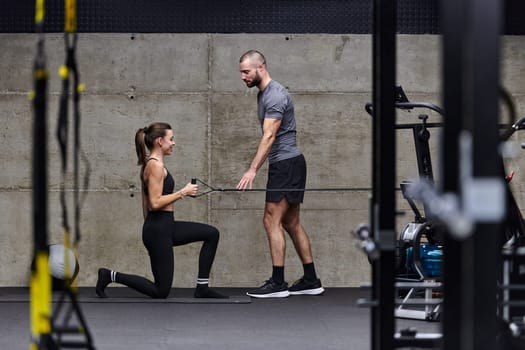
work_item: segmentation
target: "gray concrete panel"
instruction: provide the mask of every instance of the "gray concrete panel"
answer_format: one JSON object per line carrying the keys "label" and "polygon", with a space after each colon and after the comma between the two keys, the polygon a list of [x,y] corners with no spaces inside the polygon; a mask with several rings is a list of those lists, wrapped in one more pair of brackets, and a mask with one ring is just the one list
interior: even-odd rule
{"label": "gray concrete panel", "polygon": [[[369,158],[370,145],[367,141],[371,135],[371,120],[363,108],[369,96],[362,94],[300,94],[293,95],[298,126],[298,144],[307,159],[308,173],[307,187],[363,187],[370,186],[370,172],[371,162]],[[251,162],[261,136],[261,128],[256,116],[256,100],[254,96],[248,97],[241,95],[222,95],[213,101],[212,114],[212,159],[217,159],[218,164],[212,163],[212,173],[216,182],[223,183],[230,180],[230,187],[234,187]],[[263,187],[266,180],[266,168],[261,168],[254,186]],[[237,159],[231,157],[233,144],[235,153],[241,156]]]}
{"label": "gray concrete panel", "polygon": [[[81,217],[82,239],[79,252],[80,286],[94,286],[97,267],[104,266],[151,277],[147,253],[141,241],[140,184],[134,146],[134,131],[155,120],[168,121],[174,128],[176,145],[174,154],[165,161],[179,188],[196,176],[217,187],[234,188],[254,155],[261,134],[256,115],[256,89],[249,90],[239,78],[238,57],[248,49],[257,48],[266,54],[271,76],[289,88],[295,101],[298,123],[298,142],[308,161],[308,187],[371,187],[371,120],[364,110],[365,103],[371,101],[371,35],[168,34],[79,34],[77,58],[82,81],[87,85],[81,99],[82,143],[92,170]],[[28,95],[33,83],[31,78],[36,42],[35,34],[0,34],[0,119],[0,144],[4,150],[0,158],[4,169],[0,173],[0,231],[0,264],[11,268],[0,271],[0,286],[27,286],[32,245],[31,200],[32,110]],[[239,287],[256,285],[269,277],[270,265],[268,246],[262,223],[264,193],[215,193],[195,199],[186,199],[176,205],[176,218],[211,223],[221,230],[221,239],[211,277],[213,285]],[[319,275],[327,287],[356,286],[370,279],[370,266],[349,232],[360,223],[368,221],[368,190],[339,193],[307,193],[303,204],[302,220],[311,240]],[[398,37],[398,80],[411,100],[440,103],[440,36],[404,35]],[[46,34],[46,51],[50,75],[49,118],[49,242],[60,242],[63,235],[58,194],[61,179],[59,171],[60,162],[55,133],[60,82],[56,72],[64,60],[64,42],[61,34]],[[518,114],[525,115],[524,45],[522,37],[503,37],[502,64],[503,83],[515,98]],[[194,287],[196,275],[199,245],[175,247],[175,287]],[[397,140],[397,182],[417,176],[412,136],[409,132],[399,132]],[[519,154],[507,163],[516,173],[513,183],[519,205],[523,204],[525,158]],[[290,283],[302,273],[302,267],[288,238],[286,278]],[[439,133],[432,132],[431,144],[435,177],[439,175]],[[267,167],[266,163],[260,170],[255,182],[256,187],[265,187]],[[398,122],[415,122],[419,113],[398,113]],[[413,215],[409,213],[397,221],[398,231]],[[398,192],[396,201],[401,209],[410,210]],[[518,132],[512,139],[519,145],[525,138]],[[430,113],[430,122],[441,121],[435,113]],[[67,177],[69,189],[72,184],[70,172]],[[72,194],[68,193],[68,204],[72,206]]]}
{"label": "gray concrete panel", "polygon": [[21,286],[28,285],[29,279],[29,270],[32,257],[33,239],[31,220],[32,211],[28,210],[31,204],[31,199],[32,193],[28,191],[8,191],[2,190],[0,193],[0,223],[0,245],[2,252],[0,256],[0,285],[5,286]]}
{"label": "gray concrete panel", "polygon": [[175,145],[173,154],[165,160],[166,166],[176,178],[176,184],[181,187],[187,183],[194,174],[206,173],[207,165],[207,97],[199,95],[176,94],[178,95],[141,95],[132,100],[121,95],[89,95],[83,100],[84,128],[83,144],[92,166],[92,187],[98,188],[121,189],[140,186],[138,175],[140,168],[136,165],[137,161],[135,149],[135,134],[138,129],[146,126],[155,121],[164,121],[170,123],[174,131]]}
{"label": "gray concrete panel", "polygon": [[245,52],[251,49],[256,49],[261,51],[267,59],[267,67],[273,78],[279,81],[293,92],[303,91],[314,92],[362,92],[371,90],[371,35],[324,35],[292,34],[272,35],[256,34],[254,35],[215,35],[214,40],[214,57],[211,77],[214,90],[242,92],[246,90],[244,83],[240,80],[239,65],[239,58]]}
{"label": "gray concrete panel", "polygon": [[434,35],[397,35],[397,77],[396,75],[397,84],[403,86],[406,92],[415,92],[434,93],[440,90],[441,86],[441,57],[440,53],[441,47],[441,37]]}
{"label": "gray concrete panel", "polygon": [[[89,34],[79,33],[76,57],[82,83],[86,85],[86,93],[124,94],[131,95],[143,92],[154,92],[179,91],[202,92],[208,90],[208,51],[209,37],[205,34]],[[36,47],[37,36],[24,34],[0,34],[0,58],[3,62],[1,91],[29,91],[32,87],[31,76]],[[61,87],[57,69],[65,62],[65,50],[63,34],[45,34],[45,49],[47,65],[50,75],[50,92],[59,92]]]}
{"label": "gray concrete panel", "polygon": [[1,108],[0,117],[2,122],[0,128],[0,148],[6,151],[0,153],[0,164],[2,164],[2,170],[0,173],[0,187],[2,190],[17,189],[28,189],[32,187],[31,172],[32,146],[28,141],[32,139],[32,117],[30,104],[26,94],[0,94],[0,104]]}
{"label": "gray concrete panel", "polygon": [[[508,36],[502,38],[502,42],[500,54],[502,81],[503,85],[513,94],[525,94],[525,36]],[[519,109],[522,111],[521,115],[525,114],[523,109]]]}
{"label": "gray concrete panel", "polygon": [[160,92],[167,91],[171,92],[180,91],[202,92],[208,90],[208,36],[204,34],[90,34],[85,37],[81,36],[79,40],[79,59],[87,73],[84,79],[89,91],[108,93]]}

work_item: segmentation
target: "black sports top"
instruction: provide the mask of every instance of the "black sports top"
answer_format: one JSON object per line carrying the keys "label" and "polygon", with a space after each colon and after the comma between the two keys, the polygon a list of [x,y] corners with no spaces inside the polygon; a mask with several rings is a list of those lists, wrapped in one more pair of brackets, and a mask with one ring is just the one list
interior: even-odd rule
{"label": "black sports top", "polygon": [[[167,176],[164,178],[163,185],[162,195],[167,195],[173,193],[174,185],[175,185],[174,180],[169,171],[165,168],[167,172]],[[145,194],[148,195],[148,191],[147,186],[144,181],[142,175],[143,177],[143,173],[141,176],[143,184],[143,189]],[[155,158],[150,158],[146,160],[146,163],[150,160],[155,160],[159,161]],[[142,167],[142,174],[143,172],[144,168],[146,164],[144,164],[143,169]]]}

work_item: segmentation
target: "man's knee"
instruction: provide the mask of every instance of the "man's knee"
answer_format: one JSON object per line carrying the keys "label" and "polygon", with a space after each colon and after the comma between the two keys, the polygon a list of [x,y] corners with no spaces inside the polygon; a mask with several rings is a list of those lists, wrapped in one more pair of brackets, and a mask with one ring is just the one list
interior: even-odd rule
{"label": "man's knee", "polygon": [[298,221],[283,221],[283,223],[282,224],[284,229],[290,234],[292,234],[297,231],[298,223]]}
{"label": "man's knee", "polygon": [[271,232],[275,227],[277,224],[275,220],[272,216],[265,213],[264,217],[263,218],[263,225],[265,229],[267,232]]}
{"label": "man's knee", "polygon": [[274,230],[281,229],[283,219],[286,214],[287,208],[287,202],[283,199],[282,201],[277,203],[269,202],[266,203],[263,220],[263,224],[267,232],[269,232]]}
{"label": "man's knee", "polygon": [[282,224],[285,230],[291,234],[297,232],[300,227],[300,223],[299,216],[297,215],[293,214],[291,215],[286,215],[283,220]]}

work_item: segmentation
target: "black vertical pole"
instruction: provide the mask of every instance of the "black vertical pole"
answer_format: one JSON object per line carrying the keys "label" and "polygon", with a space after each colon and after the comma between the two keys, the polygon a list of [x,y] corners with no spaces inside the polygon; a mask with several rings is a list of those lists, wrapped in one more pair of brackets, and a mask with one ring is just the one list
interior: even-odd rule
{"label": "black vertical pole", "polygon": [[[464,41],[461,33],[465,33],[465,1],[457,0],[443,0],[441,4],[442,32],[442,58],[443,64],[442,77],[443,104],[445,112],[444,117],[444,129],[442,137],[441,148],[442,165],[441,170],[442,188],[444,192],[460,193],[459,169],[459,137],[462,127],[463,105],[463,85]],[[461,309],[461,292],[462,278],[461,269],[462,263],[461,242],[448,233],[444,236],[444,252],[443,273],[444,293],[442,323],[443,339],[443,349],[452,350],[460,350],[462,316]]]}
{"label": "black vertical pole", "polygon": [[395,96],[396,42],[396,13],[397,1],[389,0],[374,0],[373,27],[373,133],[372,180],[373,184],[372,197],[372,230],[375,240],[379,243],[381,254],[379,259],[373,262],[372,271],[372,299],[378,301],[377,306],[373,307],[371,321],[371,335],[372,350],[392,349],[394,345],[394,333],[395,329],[394,314],[394,301],[395,297],[394,282],[395,217],[395,108],[394,104]]}
{"label": "black vertical pole", "polygon": [[[467,54],[465,62],[464,111],[465,129],[469,131],[472,137],[472,170],[473,180],[491,180],[500,182],[502,193],[504,188],[498,153],[499,139],[498,121],[499,109],[498,99],[499,95],[499,45],[501,6],[501,0],[468,0],[466,43]],[[462,332],[465,336],[462,343],[462,350],[487,349],[497,349],[496,338],[497,323],[496,318],[497,301],[496,293],[499,224],[501,220],[496,218],[489,219],[476,217],[475,233],[465,243],[462,275],[464,283],[462,290],[463,311],[465,315]],[[491,199],[487,198],[486,203],[477,203],[492,212]],[[505,207],[505,200],[501,205]]]}
{"label": "black vertical pole", "polygon": [[[500,0],[442,0],[444,63],[444,101],[446,118],[443,149],[445,156],[443,178],[444,190],[462,194],[463,205],[467,213],[475,213],[480,207],[492,211],[498,208],[490,208],[491,201],[497,202],[498,192],[504,195],[498,151],[499,36],[500,32]],[[447,235],[445,243],[445,256],[444,271],[445,295],[443,321],[444,349],[451,350],[497,349],[496,338],[496,284],[497,276],[499,220],[496,213],[493,218],[473,216],[476,225],[472,236],[463,241]],[[479,201],[473,206],[467,186],[483,192],[485,188],[476,187],[484,180],[495,181],[493,197]],[[465,130],[471,138],[471,151],[465,159],[458,159],[460,130]],[[460,181],[460,173],[470,167],[472,172]],[[503,189],[498,191],[498,181]]]}

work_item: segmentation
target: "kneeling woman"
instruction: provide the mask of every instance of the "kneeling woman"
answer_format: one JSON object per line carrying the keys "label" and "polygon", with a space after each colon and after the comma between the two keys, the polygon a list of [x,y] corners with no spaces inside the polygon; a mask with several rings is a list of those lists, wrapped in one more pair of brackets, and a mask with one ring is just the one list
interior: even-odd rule
{"label": "kneeling woman", "polygon": [[138,163],[141,167],[140,175],[142,184],[142,202],[144,221],[142,232],[142,240],[149,253],[154,282],[140,276],[132,275],[103,268],[98,269],[98,279],[96,287],[96,293],[99,297],[106,298],[105,287],[112,282],[122,284],[153,298],[167,298],[171,289],[174,272],[174,258],[173,247],[199,241],[203,242],[200,252],[197,284],[194,294],[195,298],[227,298],[208,287],[209,276],[219,241],[219,232],[215,227],[201,223],[180,221],[174,221],[174,203],[182,199],[186,196],[197,195],[198,186],[190,183],[178,191],[174,192],[174,179],[164,165],[164,157],[171,154],[175,145],[173,131],[168,123],[157,122],[136,132],[135,141]]}

